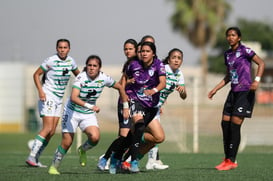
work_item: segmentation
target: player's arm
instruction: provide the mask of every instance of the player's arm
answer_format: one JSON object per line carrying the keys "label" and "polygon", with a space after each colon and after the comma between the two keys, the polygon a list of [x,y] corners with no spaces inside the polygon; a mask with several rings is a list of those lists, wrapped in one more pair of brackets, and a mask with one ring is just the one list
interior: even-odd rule
{"label": "player's arm", "polygon": [[75,87],[72,88],[71,97],[71,101],[78,105],[83,106],[81,107],[85,107],[92,110],[96,112],[99,112],[100,110],[100,108],[95,105],[90,104],[84,101],[79,98],[80,93],[80,89]]}
{"label": "player's arm", "polygon": [[185,86],[179,85],[176,87],[176,89],[179,93],[180,97],[184,100],[186,99],[187,95]]}
{"label": "player's arm", "polygon": [[80,73],[80,70],[78,68],[72,71],[75,77]]}
{"label": "player's arm", "polygon": [[166,76],[165,75],[161,75],[160,77],[159,75],[159,84],[154,88],[158,89],[156,90],[159,91],[163,90],[166,86]]}
{"label": "player's arm", "polygon": [[166,87],[166,77],[165,75],[161,75],[160,77],[159,75],[159,84],[155,87],[151,89],[148,89],[144,90],[144,93],[147,95],[152,95],[162,90]]}
{"label": "player's arm", "polygon": [[121,78],[119,82],[125,89],[125,86],[128,84],[132,84],[136,81],[135,80],[134,78],[130,78],[124,73],[123,73]]}
{"label": "player's arm", "polygon": [[256,90],[257,89],[262,76],[264,71],[265,64],[263,60],[257,55],[254,55],[252,59],[252,61],[256,63],[258,66],[256,75],[254,80],[251,85],[250,89],[252,90]]}
{"label": "player's arm", "polygon": [[39,98],[41,101],[45,101],[46,100],[46,96],[42,88],[42,84],[40,78],[41,75],[45,73],[44,72],[43,69],[39,67],[35,72],[33,75],[34,82],[37,89],[38,90]]}
{"label": "player's arm", "polygon": [[116,82],[113,86],[113,88],[118,90],[123,103],[123,115],[124,119],[128,119],[129,117],[129,111],[128,96],[126,94],[124,87],[118,82]]}
{"label": "player's arm", "polygon": [[229,74],[227,73],[225,77],[223,77],[225,78],[221,80],[208,94],[208,98],[210,99],[214,98],[213,97],[216,93],[216,92],[226,85],[226,84],[230,82]]}

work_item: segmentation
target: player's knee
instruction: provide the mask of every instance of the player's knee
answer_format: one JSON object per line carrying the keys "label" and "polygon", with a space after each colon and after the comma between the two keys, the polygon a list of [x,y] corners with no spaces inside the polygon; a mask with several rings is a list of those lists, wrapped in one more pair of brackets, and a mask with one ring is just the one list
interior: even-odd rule
{"label": "player's knee", "polygon": [[97,144],[98,143],[100,139],[100,135],[94,134],[86,134],[88,135],[88,139],[91,140],[92,143]]}
{"label": "player's knee", "polygon": [[61,145],[63,149],[67,150],[71,147],[72,143],[73,142],[67,141],[64,142],[63,141]]}
{"label": "player's knee", "polygon": [[94,145],[97,145],[99,143],[100,139],[96,137],[97,138],[91,139],[92,143],[94,143]]}
{"label": "player's knee", "polygon": [[55,134],[56,130],[55,129],[51,129],[49,133],[50,138],[51,137]]}
{"label": "player's knee", "polygon": [[165,136],[166,135],[162,134],[155,137],[155,143],[158,144],[164,142],[165,138]]}
{"label": "player's knee", "polygon": [[48,128],[43,128],[40,133],[41,135],[45,135],[46,138],[50,139],[55,133],[55,129],[50,127],[46,127]]}

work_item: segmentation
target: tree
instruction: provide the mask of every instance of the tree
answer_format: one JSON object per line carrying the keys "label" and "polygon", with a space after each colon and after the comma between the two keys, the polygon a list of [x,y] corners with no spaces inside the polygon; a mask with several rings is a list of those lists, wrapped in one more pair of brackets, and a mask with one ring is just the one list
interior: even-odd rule
{"label": "tree", "polygon": [[222,0],[174,0],[175,4],[175,10],[171,18],[172,25],[174,30],[179,32],[183,35],[187,37],[190,43],[191,43],[196,47],[202,50],[201,60],[202,70],[204,80],[203,80],[206,85],[206,79],[208,70],[207,51],[207,47],[213,45],[216,40],[217,33],[223,25],[224,21],[228,15],[230,8],[229,4]]}
{"label": "tree", "polygon": [[[272,52],[273,48],[273,27],[272,23],[268,23],[259,21],[252,21],[244,19],[240,19],[239,18],[236,24],[240,29],[242,33],[242,41],[256,41],[261,43],[262,47],[262,49],[268,52]],[[226,41],[225,32],[227,28],[228,27],[223,27],[221,31],[220,30],[217,36],[217,40],[213,48],[213,52],[209,57],[209,70],[210,72],[221,73],[225,73],[226,69],[224,63],[223,57],[224,51],[228,50],[228,45]]]}

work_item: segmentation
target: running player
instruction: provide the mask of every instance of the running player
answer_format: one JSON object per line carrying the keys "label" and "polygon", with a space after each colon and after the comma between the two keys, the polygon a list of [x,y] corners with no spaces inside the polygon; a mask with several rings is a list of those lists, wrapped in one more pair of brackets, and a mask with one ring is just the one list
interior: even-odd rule
{"label": "running player", "polygon": [[[156,51],[156,46],[151,42],[143,42],[141,45],[141,60],[135,60],[130,63],[126,70],[126,74],[129,78],[133,78],[134,82],[126,85],[126,92],[130,100],[130,114],[133,124],[133,129],[132,134],[128,134],[125,141],[124,141],[119,145],[118,150],[114,150],[114,152],[111,157],[111,160],[109,172],[112,174],[116,174],[116,167],[119,159],[120,160],[123,153],[124,149],[130,147],[131,155],[131,166],[130,171],[135,173],[139,172],[138,161],[139,145],[140,145],[142,136],[144,132],[145,127],[150,123],[156,114],[158,109],[156,106],[159,101],[159,91],[165,88],[166,84],[166,75],[165,68],[162,62],[157,58]],[[157,131],[160,135],[164,135],[163,129],[159,129],[155,131]],[[153,128],[158,126],[158,124],[154,124]],[[130,146],[124,143],[128,141]]]}
{"label": "running player", "polygon": [[118,90],[120,94],[121,98],[123,102],[123,110],[124,120],[128,119],[129,115],[129,106],[127,101],[127,97],[124,89],[121,84],[115,81],[110,77],[100,71],[102,63],[100,57],[92,55],[87,58],[86,62],[86,66],[83,71],[83,72],[78,75],[73,85],[71,96],[65,108],[62,121],[62,139],[61,144],[57,148],[51,165],[48,171],[49,174],[59,175],[60,173],[58,169],[63,158],[72,144],[75,132],[78,126],[87,136],[87,140],[78,148],[80,158],[80,162],[81,166],[85,166],[87,159],[86,155],[86,151],[96,146],[100,138],[99,125],[95,113],[99,113],[100,109],[96,104],[96,101],[99,97],[102,91],[105,86],[114,88]]}
{"label": "running player", "polygon": [[[223,80],[218,83],[208,94],[208,98],[212,99],[215,94],[223,87],[231,81],[231,89],[228,95],[224,105],[222,119],[221,124],[223,135],[223,143],[225,156],[224,160],[220,164],[215,167],[218,170],[227,170],[234,169],[238,167],[238,163],[236,163],[236,158],[240,142],[241,128],[245,118],[251,118],[254,105],[255,101],[255,94],[264,71],[264,63],[262,59],[252,50],[241,43],[241,30],[237,27],[231,27],[226,30],[226,39],[230,46],[230,48],[224,53],[225,63],[227,68],[227,72]],[[256,76],[254,80],[252,80],[251,75],[252,70],[251,67],[251,63],[252,61],[258,65]]]}
{"label": "running player", "polygon": [[[170,166],[163,164],[164,163],[160,160],[159,151],[158,145],[157,145],[149,151],[148,156],[148,160],[146,164],[146,169],[149,170],[153,168],[153,169],[157,169],[161,170],[166,169]],[[150,42],[155,43],[155,38],[151,35],[146,35],[141,38],[140,45],[143,42]],[[140,60],[141,58],[141,52],[140,50],[138,54],[139,58]],[[150,159],[152,155],[153,157],[154,158]],[[153,167],[149,166],[152,165],[153,165]]]}
{"label": "running player", "polygon": [[[65,39],[58,39],[56,46],[57,54],[54,55],[46,59],[42,64],[35,72],[33,76],[35,84],[37,88],[39,96],[39,103],[38,101],[40,116],[43,120],[43,126],[39,133],[35,138],[34,143],[32,147],[29,155],[26,161],[27,165],[35,167],[47,167],[39,162],[39,158],[45,148],[54,134],[61,114],[63,98],[70,76],[71,70],[75,76],[80,73],[74,60],[71,56],[67,56],[70,50],[70,44],[69,40]],[[44,75],[41,83],[40,76]]]}

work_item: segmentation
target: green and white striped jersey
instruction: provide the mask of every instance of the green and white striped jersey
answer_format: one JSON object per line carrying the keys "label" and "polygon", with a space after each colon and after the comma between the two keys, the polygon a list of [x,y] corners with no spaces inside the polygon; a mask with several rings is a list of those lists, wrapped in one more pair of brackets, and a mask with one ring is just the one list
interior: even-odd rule
{"label": "green and white striped jersey", "polygon": [[[79,74],[76,78],[73,85],[73,88],[76,88],[80,90],[80,93],[79,98],[84,101],[90,104],[95,105],[96,105],[96,100],[98,99],[102,92],[104,87],[113,87],[116,82],[116,81],[111,78],[111,77],[107,75],[102,72],[100,72],[98,76],[93,80],[89,77],[85,71]],[[94,113],[92,110],[76,104],[69,100],[67,105],[69,109],[85,114],[90,114]]]}
{"label": "green and white striped jersey", "polygon": [[59,55],[54,55],[44,60],[40,67],[45,73],[45,81],[43,85],[43,88],[51,92],[58,97],[61,98],[64,96],[65,90],[67,85],[70,78],[71,72],[77,69],[77,65],[73,58],[69,56],[67,56],[66,60],[62,60],[57,56]]}
{"label": "green and white striped jersey", "polygon": [[162,90],[160,92],[160,99],[158,104],[157,107],[161,107],[165,102],[167,98],[174,90],[177,86],[184,86],[184,77],[182,71],[180,70],[179,69],[174,72],[173,71],[168,64],[165,65],[166,75],[166,87]]}

